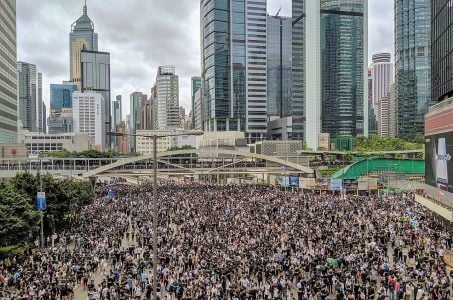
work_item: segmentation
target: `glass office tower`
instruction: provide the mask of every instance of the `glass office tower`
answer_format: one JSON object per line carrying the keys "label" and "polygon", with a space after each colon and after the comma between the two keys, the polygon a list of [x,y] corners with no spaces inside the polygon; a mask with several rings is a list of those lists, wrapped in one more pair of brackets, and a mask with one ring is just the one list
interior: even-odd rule
{"label": "glass office tower", "polygon": [[321,80],[322,100],[322,132],[330,133],[331,137],[346,135],[356,136],[364,134],[365,122],[365,112],[364,105],[369,104],[365,100],[368,96],[368,89],[364,89],[364,82],[368,80],[364,72],[364,66],[367,66],[367,58],[364,54],[364,48],[366,44],[367,33],[365,29],[367,7],[362,0],[321,0],[321,50],[322,56],[321,60],[322,76]]}
{"label": "glass office tower", "polygon": [[77,85],[73,84],[50,84],[50,107],[51,113],[55,111],[59,111],[63,108],[72,108],[72,95],[77,89]]}
{"label": "glass office tower", "polygon": [[432,2],[431,14],[432,18],[431,21],[432,73],[432,99],[435,101],[441,101],[453,97],[453,29],[453,0],[439,0]]}
{"label": "glass office tower", "polygon": [[398,136],[407,138],[411,137],[418,133],[422,134],[424,131],[424,116],[428,108],[432,104],[431,97],[431,78],[430,63],[431,57],[430,50],[431,44],[430,40],[431,26],[431,11],[430,0],[395,0],[394,4],[395,18],[395,68],[396,74],[395,78],[398,103]]}
{"label": "glass office tower", "polygon": [[291,113],[293,117],[293,138],[304,139],[310,148],[317,149],[318,139],[320,132],[329,133],[332,138],[343,135],[368,135],[368,100],[367,37],[367,0],[322,0],[318,1],[300,0],[293,0],[293,19],[292,90]]}
{"label": "glass office tower", "polygon": [[282,118],[289,115],[289,107],[291,99],[291,73],[292,51],[292,19],[287,17],[275,16],[267,16],[267,60],[268,68],[267,72],[268,90],[267,94],[268,100],[268,116]]}
{"label": "glass office tower", "polygon": [[2,14],[2,19],[0,29],[1,50],[0,53],[0,124],[0,143],[17,143],[18,121],[17,92],[17,51],[16,28],[16,0],[2,0],[0,3],[0,11]]}
{"label": "glass office tower", "polygon": [[203,127],[205,131],[243,131],[251,141],[263,138],[267,133],[267,70],[266,43],[267,37],[266,0],[233,0],[227,1],[201,0],[201,53],[202,85],[202,115]]}
{"label": "glass office tower", "polygon": [[[104,132],[108,132],[111,131],[112,124],[111,119],[111,101],[110,78],[110,53],[105,52],[82,50],[80,55],[81,61],[81,92],[89,92],[100,93],[104,102],[103,106],[104,108],[104,115],[105,127]],[[106,134],[104,144],[107,149],[111,146],[111,136]]]}

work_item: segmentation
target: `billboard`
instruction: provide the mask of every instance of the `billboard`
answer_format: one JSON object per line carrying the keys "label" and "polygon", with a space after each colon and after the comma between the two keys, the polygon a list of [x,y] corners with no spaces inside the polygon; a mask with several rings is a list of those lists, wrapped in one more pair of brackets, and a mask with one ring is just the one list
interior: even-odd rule
{"label": "billboard", "polygon": [[433,186],[446,191],[453,192],[453,167],[451,159],[451,155],[453,154],[453,132],[439,133],[425,137],[425,171],[426,169],[425,180],[426,184]]}

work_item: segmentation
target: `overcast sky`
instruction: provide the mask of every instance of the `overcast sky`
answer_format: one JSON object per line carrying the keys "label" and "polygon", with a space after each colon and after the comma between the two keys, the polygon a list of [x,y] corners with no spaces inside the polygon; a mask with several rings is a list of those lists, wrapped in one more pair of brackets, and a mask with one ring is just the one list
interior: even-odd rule
{"label": "overcast sky", "polygon": [[[190,101],[190,77],[200,75],[199,24],[199,0],[88,0],[88,14],[95,24],[95,30],[99,35],[99,50],[111,52],[111,77],[112,99],[117,95],[123,95],[123,115],[129,114],[129,95],[136,90],[149,94],[151,86],[155,80],[156,70],[159,65],[175,65],[180,83],[180,103],[189,113]],[[69,34],[71,24],[82,15],[83,0],[17,0],[18,60],[36,64],[43,77],[43,97],[49,109],[49,84],[69,80]],[[369,0],[369,55],[380,52],[393,52],[393,0]],[[282,7],[281,15],[291,16],[291,0],[268,0],[268,12],[274,14]]]}

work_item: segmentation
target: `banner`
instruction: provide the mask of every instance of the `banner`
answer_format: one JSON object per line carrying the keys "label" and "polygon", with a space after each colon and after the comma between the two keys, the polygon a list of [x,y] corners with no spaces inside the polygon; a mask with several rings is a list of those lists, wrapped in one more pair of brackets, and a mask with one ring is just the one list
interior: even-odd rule
{"label": "banner", "polygon": [[306,178],[300,177],[299,180],[299,187],[301,187],[303,189],[315,189],[316,187],[316,182],[315,178]]}
{"label": "banner", "polygon": [[378,179],[376,178],[369,178],[368,181],[368,189],[371,190],[377,190],[378,188]]}
{"label": "banner", "polygon": [[289,176],[289,179],[288,186],[294,188],[298,188],[299,186],[299,177],[297,176]]}
{"label": "banner", "polygon": [[340,191],[342,187],[343,183],[343,180],[341,179],[331,179],[330,184],[331,190],[336,191]]}
{"label": "banner", "polygon": [[359,178],[358,181],[358,190],[363,191],[368,190],[369,187],[368,182],[368,178]]}

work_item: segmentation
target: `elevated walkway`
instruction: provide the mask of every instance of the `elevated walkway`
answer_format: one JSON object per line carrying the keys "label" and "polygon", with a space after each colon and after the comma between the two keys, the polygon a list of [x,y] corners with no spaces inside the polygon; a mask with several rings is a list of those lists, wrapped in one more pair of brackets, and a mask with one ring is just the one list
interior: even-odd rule
{"label": "elevated walkway", "polygon": [[383,158],[368,158],[355,163],[344,168],[334,173],[331,178],[334,179],[345,179],[356,180],[363,176],[375,173],[396,173],[403,174],[424,175],[425,171],[425,165],[424,160],[411,160],[405,159]]}

